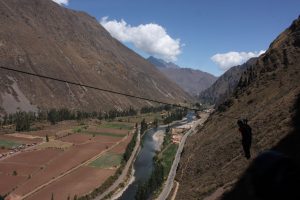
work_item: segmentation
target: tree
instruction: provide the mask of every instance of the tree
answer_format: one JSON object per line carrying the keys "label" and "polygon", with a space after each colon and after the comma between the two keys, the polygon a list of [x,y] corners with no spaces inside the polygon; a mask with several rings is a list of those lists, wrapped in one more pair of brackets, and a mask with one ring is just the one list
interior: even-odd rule
{"label": "tree", "polygon": [[11,122],[15,121],[14,120],[13,118],[15,118],[16,128],[16,131],[26,131],[30,130],[30,117],[28,113],[24,112],[17,112],[15,115],[15,117],[13,115],[9,115],[11,116]]}
{"label": "tree", "polygon": [[55,109],[51,109],[48,114],[48,121],[50,121],[52,125],[56,124],[59,120],[59,118],[58,111]]}
{"label": "tree", "polygon": [[46,137],[46,142],[49,142],[49,138],[47,134]]}
{"label": "tree", "polygon": [[153,123],[155,128],[158,128],[158,123],[159,123],[157,118],[155,118]]}
{"label": "tree", "polygon": [[143,119],[141,123],[141,129],[140,133],[142,134],[146,131],[148,126],[145,119]]}

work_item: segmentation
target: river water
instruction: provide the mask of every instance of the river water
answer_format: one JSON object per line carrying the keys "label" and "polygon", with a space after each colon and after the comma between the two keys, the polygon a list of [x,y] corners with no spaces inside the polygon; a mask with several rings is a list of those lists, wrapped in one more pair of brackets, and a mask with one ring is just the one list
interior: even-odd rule
{"label": "river water", "polygon": [[[152,172],[153,168],[153,158],[155,155],[155,151],[157,150],[158,146],[156,142],[153,137],[154,134],[158,131],[165,131],[166,127],[167,126],[160,126],[159,128],[155,129],[151,129],[146,132],[144,137],[143,140],[143,145],[135,161],[133,166],[135,171],[134,170],[134,175],[135,179],[124,192],[120,198],[117,200],[134,200],[139,184],[144,182],[148,180]],[[193,119],[194,114],[193,113],[189,113],[186,118],[186,119],[180,122],[177,122],[171,126],[170,127],[174,127],[182,125],[192,121]]]}

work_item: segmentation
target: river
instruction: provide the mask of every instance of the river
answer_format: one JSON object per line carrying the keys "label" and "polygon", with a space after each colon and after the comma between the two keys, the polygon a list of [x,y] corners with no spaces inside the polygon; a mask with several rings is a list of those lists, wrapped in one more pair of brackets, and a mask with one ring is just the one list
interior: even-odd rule
{"label": "river", "polygon": [[[164,133],[167,126],[160,126],[158,127],[160,128],[147,130],[143,139],[143,145],[135,161],[133,166],[134,168],[134,181],[131,183],[118,200],[134,200],[139,184],[144,182],[148,180],[152,172],[153,168],[153,158],[155,155],[155,151],[159,150],[158,149],[157,141],[154,140],[153,136],[156,132],[160,131],[164,131]],[[174,123],[170,128],[182,125],[192,121],[194,116],[195,115],[191,112],[190,112],[185,119],[179,122]]]}

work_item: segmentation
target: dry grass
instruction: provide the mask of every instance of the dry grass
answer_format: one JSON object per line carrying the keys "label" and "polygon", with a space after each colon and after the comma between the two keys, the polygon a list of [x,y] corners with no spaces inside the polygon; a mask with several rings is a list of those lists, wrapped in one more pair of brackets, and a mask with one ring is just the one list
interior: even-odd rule
{"label": "dry grass", "polygon": [[37,148],[40,149],[52,148],[63,149],[63,150],[66,149],[70,148],[73,144],[68,142],[64,142],[59,140],[50,140],[49,142],[45,142],[38,145]]}
{"label": "dry grass", "polygon": [[291,132],[293,129],[291,120],[295,110],[294,105],[297,96],[300,92],[300,80],[298,74],[300,68],[295,66],[288,69],[280,68],[276,71],[276,76],[267,74],[254,84],[250,85],[247,90],[236,99],[233,99],[233,105],[225,112],[213,114],[205,125],[203,129],[188,139],[178,171],[177,178],[180,183],[177,199],[202,199],[214,192],[218,188],[228,183],[236,181],[243,173],[247,168],[251,162],[244,159],[241,143],[241,137],[236,124],[236,118],[245,117],[249,119],[249,123],[253,130],[252,156],[255,157],[264,150],[272,148]]}

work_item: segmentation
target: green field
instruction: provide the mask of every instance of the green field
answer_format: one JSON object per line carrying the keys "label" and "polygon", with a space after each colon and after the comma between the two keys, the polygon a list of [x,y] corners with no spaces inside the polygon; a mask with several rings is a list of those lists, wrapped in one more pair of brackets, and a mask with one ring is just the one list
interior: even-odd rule
{"label": "green field", "polygon": [[118,123],[107,123],[99,125],[100,128],[104,128],[117,129],[122,129],[129,130],[133,129],[133,125]]}
{"label": "green field", "polygon": [[178,148],[178,145],[176,144],[171,144],[167,146],[166,149],[163,150],[162,154],[160,154],[159,158],[161,159],[164,169],[165,179],[168,175],[170,170],[174,159]]}
{"label": "green field", "polygon": [[119,166],[121,164],[123,157],[121,154],[111,153],[112,152],[107,152],[102,156],[91,163],[88,165],[90,166],[99,168],[104,169],[115,167]]}
{"label": "green field", "polygon": [[87,129],[89,127],[86,125],[80,125],[82,126],[78,126],[74,128],[73,127],[73,132],[78,133],[82,132],[82,131]]}
{"label": "green field", "polygon": [[20,145],[20,143],[14,141],[4,140],[0,140],[0,148],[4,148],[2,147],[7,148],[11,148],[15,146]]}
{"label": "green field", "polygon": [[118,137],[124,137],[127,135],[125,134],[120,134],[105,132],[101,132],[87,131],[83,131],[80,133],[85,134],[87,134],[95,136],[103,136]]}

